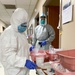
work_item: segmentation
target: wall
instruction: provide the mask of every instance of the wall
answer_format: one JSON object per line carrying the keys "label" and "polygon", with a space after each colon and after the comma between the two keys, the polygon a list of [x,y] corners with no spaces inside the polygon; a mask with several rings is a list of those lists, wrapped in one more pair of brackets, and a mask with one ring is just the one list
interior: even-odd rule
{"label": "wall", "polygon": [[[64,25],[62,25],[62,30],[61,43],[61,48],[66,49],[74,49],[75,47],[75,0],[71,0],[72,3],[74,3],[73,18],[73,21]],[[65,4],[66,0],[63,0],[63,6]]]}
{"label": "wall", "polygon": [[33,27],[33,31],[34,33],[35,23],[35,18],[38,13],[39,13],[39,17],[42,13],[43,11],[43,4],[44,4],[46,0],[38,0],[38,3],[35,8],[37,10],[35,11],[34,11],[33,15],[29,24],[29,28],[32,23]]}
{"label": "wall", "polygon": [[1,21],[0,22],[0,33],[4,32],[3,31],[2,27],[5,27],[6,29],[6,25]]}

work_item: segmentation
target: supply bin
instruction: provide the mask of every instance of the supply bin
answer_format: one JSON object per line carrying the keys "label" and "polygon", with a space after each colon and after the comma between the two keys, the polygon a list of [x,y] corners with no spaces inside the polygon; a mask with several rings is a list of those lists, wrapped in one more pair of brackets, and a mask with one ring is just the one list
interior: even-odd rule
{"label": "supply bin", "polygon": [[52,61],[58,58],[58,55],[55,53],[50,53],[48,49],[46,52],[48,56],[50,61]]}
{"label": "supply bin", "polygon": [[35,63],[36,61],[36,57],[40,57],[38,58],[43,57],[44,57],[44,62],[50,61],[49,60],[48,55],[47,55],[45,50],[38,50],[38,52],[32,51],[30,53],[31,58]]}
{"label": "supply bin", "polygon": [[71,71],[74,71],[75,73],[75,49],[71,49],[73,50],[69,50],[59,51],[57,53],[59,57],[60,61],[60,62],[63,66],[65,68]]}
{"label": "supply bin", "polygon": [[75,72],[71,72],[65,69],[62,69],[56,66],[56,64],[58,65],[60,63],[53,63],[51,66],[55,71],[55,75],[75,75]]}

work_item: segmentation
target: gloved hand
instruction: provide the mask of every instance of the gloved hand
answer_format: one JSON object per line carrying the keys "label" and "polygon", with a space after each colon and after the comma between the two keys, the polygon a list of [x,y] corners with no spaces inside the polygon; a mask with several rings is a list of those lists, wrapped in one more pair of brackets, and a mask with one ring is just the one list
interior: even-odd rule
{"label": "gloved hand", "polygon": [[26,60],[25,68],[26,67],[29,69],[36,69],[37,65],[31,61],[30,60]]}
{"label": "gloved hand", "polygon": [[43,46],[47,44],[47,42],[46,41],[42,41],[41,44]]}
{"label": "gloved hand", "polygon": [[29,50],[30,50],[30,53],[34,48],[34,46],[31,46]]}

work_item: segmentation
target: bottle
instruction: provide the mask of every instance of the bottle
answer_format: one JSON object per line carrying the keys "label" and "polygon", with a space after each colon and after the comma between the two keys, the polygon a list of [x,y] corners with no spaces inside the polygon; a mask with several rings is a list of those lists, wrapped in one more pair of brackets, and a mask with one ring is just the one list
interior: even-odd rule
{"label": "bottle", "polygon": [[54,48],[51,44],[49,47],[49,52],[53,54],[54,54]]}
{"label": "bottle", "polygon": [[59,66],[57,66],[59,71],[64,72],[66,72],[65,68],[60,64],[57,65]]}

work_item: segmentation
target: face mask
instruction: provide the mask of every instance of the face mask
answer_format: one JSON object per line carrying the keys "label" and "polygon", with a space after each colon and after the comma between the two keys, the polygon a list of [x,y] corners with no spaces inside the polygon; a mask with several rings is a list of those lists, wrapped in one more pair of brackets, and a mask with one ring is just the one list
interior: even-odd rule
{"label": "face mask", "polygon": [[18,32],[22,33],[23,32],[25,31],[27,27],[26,24],[22,24],[18,26]]}
{"label": "face mask", "polygon": [[41,20],[41,24],[45,24],[45,20]]}

